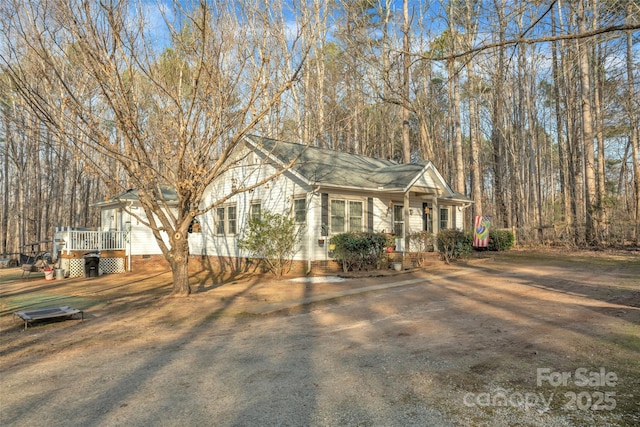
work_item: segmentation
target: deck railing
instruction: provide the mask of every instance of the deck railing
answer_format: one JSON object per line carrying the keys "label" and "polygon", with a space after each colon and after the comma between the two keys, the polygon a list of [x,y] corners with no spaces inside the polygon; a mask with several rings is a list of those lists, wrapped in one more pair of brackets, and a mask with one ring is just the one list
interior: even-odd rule
{"label": "deck railing", "polygon": [[60,251],[68,254],[73,251],[98,251],[121,250],[127,250],[128,234],[126,231],[102,231],[82,230],[67,228],[56,229],[54,240],[54,244]]}

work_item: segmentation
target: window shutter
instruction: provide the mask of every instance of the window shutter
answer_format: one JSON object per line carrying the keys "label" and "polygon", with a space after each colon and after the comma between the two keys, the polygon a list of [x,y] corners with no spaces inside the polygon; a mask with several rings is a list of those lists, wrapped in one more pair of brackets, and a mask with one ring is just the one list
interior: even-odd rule
{"label": "window shutter", "polygon": [[454,206],[450,209],[452,209],[452,223],[450,228],[454,229],[458,229],[457,225],[457,221],[456,214],[457,208],[458,207]]}
{"label": "window shutter", "polygon": [[373,205],[373,199],[374,198],[370,197],[367,200],[367,229],[370,233],[374,231],[374,227],[373,222],[374,222]]}
{"label": "window shutter", "polygon": [[321,193],[321,233],[324,237],[328,235],[329,215],[328,193]]}

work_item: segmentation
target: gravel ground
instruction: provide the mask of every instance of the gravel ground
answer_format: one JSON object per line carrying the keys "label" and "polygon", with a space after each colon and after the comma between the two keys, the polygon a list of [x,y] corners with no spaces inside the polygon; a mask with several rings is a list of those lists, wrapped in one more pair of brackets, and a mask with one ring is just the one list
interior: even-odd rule
{"label": "gravel ground", "polygon": [[[422,271],[410,275],[348,280],[319,291],[327,294],[387,284],[393,287],[328,299],[321,303],[298,305],[293,301],[319,294],[302,282],[295,299],[275,298],[289,307],[267,315],[250,314],[252,310],[275,302],[258,289],[266,286],[286,294],[287,290],[261,282],[243,282],[230,287],[213,287],[186,299],[150,298],[142,280],[118,288],[121,297],[97,298],[85,322],[70,321],[36,325],[23,332],[7,315],[0,317],[0,426],[382,426],[640,425],[638,406],[640,339],[640,274],[634,258],[610,268],[574,264],[553,265],[549,259],[536,261],[514,258],[452,268],[444,272]],[[574,382],[559,388],[536,384],[538,367],[571,372],[582,366],[593,372],[603,367],[618,374],[617,386],[581,387]],[[567,410],[567,393],[587,393],[615,391],[617,406],[614,410]],[[2,284],[4,307],[35,285]],[[76,292],[77,301],[90,296]],[[554,399],[547,407],[541,399]],[[504,394],[506,401],[494,400]],[[590,270],[597,267],[598,278]]]}

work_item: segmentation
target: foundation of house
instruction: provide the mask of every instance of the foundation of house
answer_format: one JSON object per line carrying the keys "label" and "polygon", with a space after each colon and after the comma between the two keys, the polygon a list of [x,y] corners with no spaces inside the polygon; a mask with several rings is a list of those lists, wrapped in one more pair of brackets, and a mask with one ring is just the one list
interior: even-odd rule
{"label": "foundation of house", "polygon": [[[189,259],[189,271],[193,274],[201,272],[207,272],[218,275],[223,274],[257,272],[263,273],[258,259],[217,256],[200,256],[192,255]],[[293,260],[288,274],[297,276],[309,274],[320,275],[343,273],[342,265],[334,260],[311,261],[311,271],[309,272],[309,263],[304,260]],[[431,265],[439,260],[439,253],[435,252],[413,253],[397,253],[390,254],[388,264],[382,268],[393,268],[393,263],[399,261],[402,265],[402,269],[421,267]],[[131,257],[132,271],[138,272],[145,271],[151,272],[170,269],[169,265],[163,255],[139,255]]]}

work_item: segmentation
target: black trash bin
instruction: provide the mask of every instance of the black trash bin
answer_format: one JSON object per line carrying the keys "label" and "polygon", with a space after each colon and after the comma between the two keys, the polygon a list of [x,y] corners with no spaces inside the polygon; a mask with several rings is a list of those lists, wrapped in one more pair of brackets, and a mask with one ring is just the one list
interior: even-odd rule
{"label": "black trash bin", "polygon": [[99,277],[99,267],[100,253],[90,253],[84,255],[85,271],[85,277]]}

